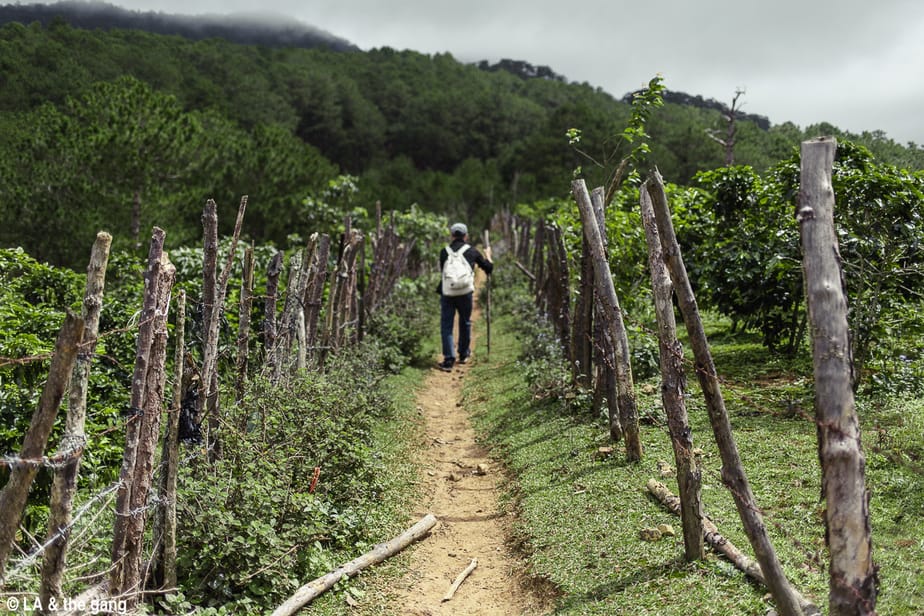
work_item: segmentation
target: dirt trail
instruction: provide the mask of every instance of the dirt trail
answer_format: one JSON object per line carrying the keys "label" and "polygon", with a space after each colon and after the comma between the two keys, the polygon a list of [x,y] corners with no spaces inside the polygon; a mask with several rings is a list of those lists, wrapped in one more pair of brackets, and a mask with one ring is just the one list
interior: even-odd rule
{"label": "dirt trail", "polygon": [[[422,616],[506,615],[539,614],[547,612],[544,601],[521,585],[523,565],[506,546],[506,530],[511,520],[498,510],[498,494],[503,475],[499,467],[476,441],[467,410],[460,404],[462,386],[470,365],[458,365],[450,374],[434,369],[427,379],[417,398],[418,407],[425,420],[427,449],[422,454],[422,476],[424,500],[417,507],[420,517],[430,511],[440,520],[431,535],[413,548],[408,571],[396,584],[397,598],[393,604],[394,613]],[[473,560],[477,558],[477,566],[448,602],[441,601],[455,579]],[[473,358],[478,362],[477,333],[480,323],[480,312],[477,307],[473,316]]]}

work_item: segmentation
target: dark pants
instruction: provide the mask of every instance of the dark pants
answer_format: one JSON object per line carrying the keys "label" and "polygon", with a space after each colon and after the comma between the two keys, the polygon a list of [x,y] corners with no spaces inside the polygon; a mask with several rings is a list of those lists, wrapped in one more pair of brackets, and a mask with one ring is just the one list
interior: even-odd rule
{"label": "dark pants", "polygon": [[444,360],[453,360],[457,357],[454,353],[453,327],[456,311],[459,316],[458,358],[468,357],[470,353],[471,329],[471,317],[473,306],[473,293],[459,296],[441,296],[441,329],[442,349]]}

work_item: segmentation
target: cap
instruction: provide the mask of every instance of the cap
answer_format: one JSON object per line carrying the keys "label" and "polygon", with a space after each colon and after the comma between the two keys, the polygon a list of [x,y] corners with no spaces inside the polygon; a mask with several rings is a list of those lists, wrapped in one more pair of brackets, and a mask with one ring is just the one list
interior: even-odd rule
{"label": "cap", "polygon": [[467,235],[467,226],[462,223],[453,223],[450,228],[452,235]]}

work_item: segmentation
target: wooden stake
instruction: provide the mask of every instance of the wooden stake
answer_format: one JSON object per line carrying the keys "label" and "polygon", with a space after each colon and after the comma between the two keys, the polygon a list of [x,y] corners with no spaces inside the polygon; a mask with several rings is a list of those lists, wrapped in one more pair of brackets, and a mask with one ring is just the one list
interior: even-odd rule
{"label": "wooden stake", "polygon": [[701,471],[693,453],[693,440],[684,399],[686,388],[683,348],[677,337],[676,322],[672,300],[673,288],[663,255],[652,203],[646,184],[640,192],[640,210],[649,253],[649,266],[658,330],[662,406],[666,415],[677,469],[677,478],[681,501],[681,512],[686,560],[694,561],[704,558],[702,519]]}
{"label": "wooden stake", "polygon": [[237,344],[236,371],[236,399],[238,403],[242,402],[246,389],[248,375],[249,345],[253,299],[254,269],[254,252],[253,245],[246,247],[243,265],[243,273],[239,306],[239,324]]}
{"label": "wooden stake", "polygon": [[[702,522],[703,539],[716,551],[722,554],[739,569],[754,580],[765,586],[767,585],[759,564],[745,554],[730,541],[718,532],[718,528],[707,516],[703,515]],[[675,515],[681,515],[681,503],[679,498],[671,493],[669,489],[662,483],[654,479],[649,479],[646,486],[649,492],[666,508]],[[813,603],[798,592],[794,590],[796,598],[806,616],[819,615],[820,611]]]}
{"label": "wooden stake", "polygon": [[210,434],[206,444],[210,449],[210,460],[220,455],[220,446],[216,433],[219,425],[218,382],[216,366],[218,354],[218,337],[221,313],[226,295],[228,282],[233,265],[248,199],[248,195],[241,198],[227,257],[215,290],[214,305],[206,308],[210,317],[205,321],[209,328],[206,333],[207,344],[203,350],[203,360],[200,387],[204,388],[204,400],[199,400],[208,413],[208,423]]}
{"label": "wooden stake", "polygon": [[68,311],[57,339],[48,377],[40,399],[38,409],[34,413],[20,451],[20,463],[12,465],[7,482],[0,491],[0,582],[2,582],[5,565],[12,548],[20,521],[27,502],[28,493],[41,464],[41,460],[71,374],[84,333],[84,322],[82,318]]}
{"label": "wooden stake", "polygon": [[119,521],[125,524],[123,544],[124,555],[119,591],[127,594],[127,608],[131,611],[140,599],[140,593],[143,589],[146,575],[142,563],[147,501],[152,482],[166,380],[167,328],[171,292],[175,279],[176,270],[165,253],[161,256],[160,279],[157,286],[157,307],[154,325],[154,336],[150,350],[142,413],[136,420],[139,424],[134,466],[128,508],[127,519]]}
{"label": "wooden stake", "polygon": [[62,581],[65,565],[73,500],[77,487],[80,459],[86,441],[85,430],[87,394],[91,365],[98,337],[99,319],[102,307],[105,278],[112,238],[107,232],[99,232],[93,247],[89,265],[82,314],[84,321],[83,343],[71,375],[69,400],[65,431],[59,446],[59,455],[73,456],[59,468],[55,469],[51,496],[47,536],[47,540],[51,541],[43,556],[42,577],[40,596],[43,605],[48,605],[51,598],[59,601],[62,597]]}
{"label": "wooden stake", "polygon": [[177,525],[176,514],[176,499],[179,459],[179,419],[181,412],[183,397],[186,391],[184,373],[186,291],[180,290],[177,295],[176,306],[174,362],[174,384],[172,404],[167,420],[167,426],[164,434],[161,460],[162,470],[159,494],[163,504],[159,511],[154,532],[157,548],[153,557],[155,577],[159,582],[161,588],[173,588],[177,585],[176,562],[177,557],[176,534]]}
{"label": "wooden stake", "polygon": [[865,484],[865,457],[862,449],[860,426],[852,387],[851,344],[847,318],[848,308],[833,212],[835,203],[831,177],[837,142],[828,137],[802,143],[799,205],[796,214],[800,227],[804,258],[803,265],[810,329],[812,340],[816,398],[815,402],[819,458],[822,469],[822,493],[826,502],[826,540],[830,554],[829,607],[831,615],[865,615],[875,613],[877,594],[877,569],[873,563],[869,503],[870,496]]}
{"label": "wooden stake", "polygon": [[111,557],[110,586],[117,594],[121,592],[124,572],[126,549],[126,534],[130,517],[130,501],[139,439],[140,421],[145,399],[150,354],[155,333],[155,320],[157,309],[158,289],[165,234],[161,228],[154,227],[149,249],[148,268],[145,274],[143,305],[139,327],[131,395],[127,419],[125,423],[125,446],[115,507],[116,519],[114,525]]}
{"label": "wooden stake", "polygon": [[446,602],[452,599],[455,593],[463,582],[474,570],[477,566],[477,559],[473,559],[466,569],[459,574],[456,578],[447,592],[442,599],[442,602]]}
{"label": "wooden stake", "polygon": [[664,191],[656,188],[664,182],[656,169],[651,175],[648,190],[654,210],[661,245],[688,334],[695,361],[695,371],[703,393],[714,435],[722,461],[722,480],[731,492],[745,531],[758,560],[779,613],[785,616],[800,616],[803,612],[796,598],[797,593],[788,580],[771,542],[745,472],[735,440],[703,324],[674,229],[669,208]]}
{"label": "wooden stake", "polygon": [[[627,334],[622,316],[622,312],[610,271],[603,240],[604,229],[598,224],[594,212],[594,199],[598,204],[597,209],[602,209],[602,190],[595,189],[593,198],[588,192],[584,181],[579,179],[572,182],[572,192],[580,210],[583,230],[593,257],[596,296],[602,304],[600,315],[605,335],[609,336],[612,343],[613,356],[610,361],[614,362],[620,422],[625,435],[627,461],[638,461],[642,458],[643,450],[639,432],[637,405],[631,369]],[[611,416],[611,432],[614,427],[614,416]]]}

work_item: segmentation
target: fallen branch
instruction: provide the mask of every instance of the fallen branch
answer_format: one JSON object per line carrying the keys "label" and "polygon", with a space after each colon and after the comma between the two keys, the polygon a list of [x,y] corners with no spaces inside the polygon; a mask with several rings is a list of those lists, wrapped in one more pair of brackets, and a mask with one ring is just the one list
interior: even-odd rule
{"label": "fallen branch", "polygon": [[477,566],[477,559],[473,558],[471,562],[465,570],[458,575],[445,595],[442,599],[442,603],[451,600],[458,588]]}
{"label": "fallen branch", "polygon": [[290,616],[294,614],[302,607],[333,586],[344,577],[351,575],[371,565],[377,564],[401,551],[411,544],[427,535],[432,527],[436,524],[437,520],[431,513],[427,515],[403,533],[389,541],[377,545],[369,552],[341,566],[335,570],[301,587],[288,599],[272,612],[272,616]]}
{"label": "fallen branch", "polygon": [[[721,553],[739,569],[754,580],[766,586],[766,580],[758,563],[743,553],[730,541],[720,534],[716,526],[708,517],[704,515],[702,522],[704,540],[715,550]],[[649,492],[666,508],[675,515],[680,515],[680,499],[671,493],[669,489],[662,483],[653,479],[649,479],[646,486]],[[807,616],[820,614],[819,609],[810,601],[793,589],[803,613]]]}

